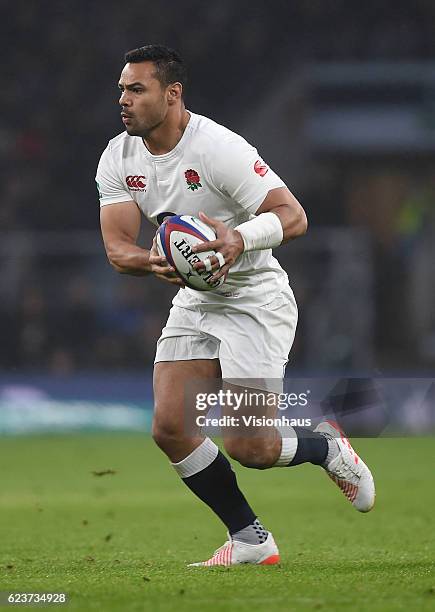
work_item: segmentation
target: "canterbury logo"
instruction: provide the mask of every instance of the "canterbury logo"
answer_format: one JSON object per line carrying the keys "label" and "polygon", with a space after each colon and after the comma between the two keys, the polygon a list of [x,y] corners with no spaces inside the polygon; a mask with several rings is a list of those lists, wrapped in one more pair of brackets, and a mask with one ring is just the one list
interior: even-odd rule
{"label": "canterbury logo", "polygon": [[269,168],[263,161],[259,159],[255,162],[254,167],[254,171],[259,175],[262,177],[268,172]]}
{"label": "canterbury logo", "polygon": [[146,182],[145,184],[146,177],[142,175],[130,175],[126,177],[126,182],[127,186],[131,189],[140,191],[144,191],[146,187]]}

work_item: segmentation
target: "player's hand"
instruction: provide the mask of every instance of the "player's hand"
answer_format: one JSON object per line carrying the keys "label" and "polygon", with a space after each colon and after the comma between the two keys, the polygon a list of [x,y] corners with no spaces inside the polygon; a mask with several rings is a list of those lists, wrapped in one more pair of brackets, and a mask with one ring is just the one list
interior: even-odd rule
{"label": "player's hand", "polygon": [[[196,253],[214,250],[222,255],[223,259],[213,256],[209,258],[212,270],[215,271],[211,280],[216,280],[223,276],[227,275],[229,270],[244,250],[244,244],[240,233],[230,228],[222,222],[215,219],[210,218],[202,212],[199,212],[199,217],[203,222],[212,227],[215,231],[217,236],[216,240],[210,241],[195,245],[192,249]],[[206,269],[206,265],[202,262],[197,262],[193,267],[198,270]]]}
{"label": "player's hand", "polygon": [[160,256],[157,249],[156,239],[154,236],[149,258],[150,271],[158,278],[177,286],[181,287],[185,287],[183,280],[178,276],[174,268],[170,266],[164,256]]}

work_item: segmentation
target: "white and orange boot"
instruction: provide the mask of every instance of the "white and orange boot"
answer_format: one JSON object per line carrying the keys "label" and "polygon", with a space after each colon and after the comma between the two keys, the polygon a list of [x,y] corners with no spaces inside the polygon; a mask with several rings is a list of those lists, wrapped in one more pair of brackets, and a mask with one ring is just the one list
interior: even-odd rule
{"label": "white and orange boot", "polygon": [[375,487],[373,478],[369,469],[353,449],[348,439],[338,424],[333,421],[323,421],[313,430],[324,435],[328,438],[333,439],[338,443],[339,454],[326,465],[322,465],[328,475],[337,485],[346,497],[359,512],[368,512],[373,508],[375,501]]}
{"label": "white and orange boot", "polygon": [[254,545],[232,540],[230,535],[228,540],[225,544],[215,551],[212,557],[206,561],[189,564],[189,567],[196,566],[208,567],[215,566],[229,566],[241,564],[273,565],[279,563],[280,555],[272,534],[268,531],[268,536],[265,542]]}

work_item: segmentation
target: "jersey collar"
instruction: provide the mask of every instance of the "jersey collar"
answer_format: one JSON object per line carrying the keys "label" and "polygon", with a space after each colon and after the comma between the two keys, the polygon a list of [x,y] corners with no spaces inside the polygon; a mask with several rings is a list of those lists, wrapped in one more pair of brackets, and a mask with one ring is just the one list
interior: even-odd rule
{"label": "jersey collar", "polygon": [[190,111],[186,109],[190,116],[189,120],[181,138],[175,147],[170,151],[164,154],[160,155],[153,155],[147,148],[145,144],[141,138],[143,151],[146,157],[158,163],[160,162],[164,162],[177,156],[184,147],[196,122],[196,115]]}

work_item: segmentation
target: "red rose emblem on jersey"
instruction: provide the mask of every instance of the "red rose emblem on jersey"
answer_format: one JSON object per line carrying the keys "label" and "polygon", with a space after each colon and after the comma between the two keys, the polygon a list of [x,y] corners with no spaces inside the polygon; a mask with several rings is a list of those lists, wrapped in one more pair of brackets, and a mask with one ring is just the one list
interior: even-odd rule
{"label": "red rose emblem on jersey", "polygon": [[188,189],[194,191],[201,187],[202,187],[199,174],[194,170],[192,169],[188,169],[184,174],[186,181]]}
{"label": "red rose emblem on jersey", "polygon": [[269,168],[261,159],[260,159],[255,162],[254,167],[254,171],[262,177],[268,172]]}

